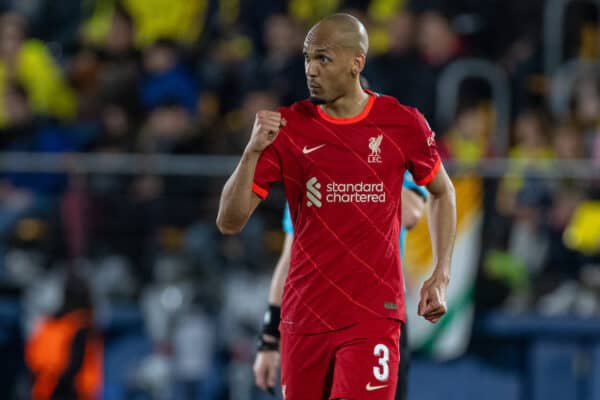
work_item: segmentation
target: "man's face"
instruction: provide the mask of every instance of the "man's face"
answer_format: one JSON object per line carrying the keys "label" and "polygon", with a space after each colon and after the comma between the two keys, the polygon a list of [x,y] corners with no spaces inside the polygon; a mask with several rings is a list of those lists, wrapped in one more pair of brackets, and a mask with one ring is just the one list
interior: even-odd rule
{"label": "man's face", "polygon": [[310,30],[305,40],[303,51],[305,63],[305,73],[311,100],[318,104],[329,103],[344,95],[352,85],[356,77],[352,71],[356,53],[351,49],[340,46],[336,40],[336,32],[329,32],[326,28],[322,29],[318,26]]}

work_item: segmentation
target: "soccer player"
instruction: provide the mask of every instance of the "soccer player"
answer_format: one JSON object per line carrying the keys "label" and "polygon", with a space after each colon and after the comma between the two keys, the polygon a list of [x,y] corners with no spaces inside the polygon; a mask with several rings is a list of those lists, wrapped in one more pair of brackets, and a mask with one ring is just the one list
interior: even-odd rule
{"label": "soccer player", "polygon": [[336,14],[322,20],[310,29],[304,42],[305,68],[310,97],[278,111],[258,111],[249,141],[237,167],[223,188],[217,219],[218,228],[225,234],[238,234],[274,182],[282,181],[290,209],[295,232],[288,276],[285,283],[280,322],[281,345],[282,393],[287,400],[342,399],[390,400],[394,398],[398,371],[400,324],[406,320],[398,240],[401,222],[398,216],[404,171],[409,170],[418,185],[426,185],[431,197],[430,230],[435,263],[433,271],[421,288],[418,314],[435,324],[446,311],[445,296],[450,277],[450,264],[456,227],[456,211],[454,189],[437,152],[433,133],[422,115],[415,109],[401,105],[393,98],[361,89],[359,78],[365,64],[368,45],[366,29],[355,17],[345,14]]}
{"label": "soccer player", "polygon": [[[284,245],[273,275],[269,293],[269,308],[265,315],[257,353],[253,368],[257,386],[272,393],[276,384],[276,380],[279,363],[279,334],[280,307],[282,298],[284,283],[288,273],[290,264],[293,239],[293,226],[288,206],[286,204],[283,221],[283,230],[286,234]],[[401,256],[404,248],[405,232],[417,224],[423,214],[428,194],[424,188],[416,185],[409,172],[406,171],[402,191],[402,225],[399,244]],[[403,400],[407,399],[408,368],[410,352],[408,345],[406,324],[402,324],[399,348],[400,354],[400,360],[396,400]]]}

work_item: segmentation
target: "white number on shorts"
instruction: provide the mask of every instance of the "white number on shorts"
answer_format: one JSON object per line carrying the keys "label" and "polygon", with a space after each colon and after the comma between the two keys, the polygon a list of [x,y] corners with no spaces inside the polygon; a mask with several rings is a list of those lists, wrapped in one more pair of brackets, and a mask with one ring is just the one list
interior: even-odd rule
{"label": "white number on shorts", "polygon": [[373,371],[374,377],[379,381],[387,381],[389,377],[389,367],[388,363],[389,359],[389,350],[387,346],[383,344],[377,344],[374,349],[373,354],[374,356],[378,357],[378,362],[380,366],[374,366]]}

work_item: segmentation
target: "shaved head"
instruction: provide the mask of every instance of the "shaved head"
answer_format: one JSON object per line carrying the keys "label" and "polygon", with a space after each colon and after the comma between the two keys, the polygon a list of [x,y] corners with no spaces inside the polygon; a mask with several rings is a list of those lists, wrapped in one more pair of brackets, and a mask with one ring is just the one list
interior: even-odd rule
{"label": "shaved head", "polygon": [[331,103],[347,94],[360,89],[360,75],[364,67],[369,44],[367,32],[363,24],[354,16],[347,14],[334,14],[323,19],[312,27],[306,36],[304,43],[303,50],[305,61],[305,72],[311,100],[318,104]]}
{"label": "shaved head", "polygon": [[332,46],[348,49],[353,49],[365,55],[367,54],[369,45],[368,36],[366,29],[360,20],[350,14],[338,13],[324,18],[312,27],[306,37],[305,42],[305,46],[320,44],[325,44],[327,47]]}

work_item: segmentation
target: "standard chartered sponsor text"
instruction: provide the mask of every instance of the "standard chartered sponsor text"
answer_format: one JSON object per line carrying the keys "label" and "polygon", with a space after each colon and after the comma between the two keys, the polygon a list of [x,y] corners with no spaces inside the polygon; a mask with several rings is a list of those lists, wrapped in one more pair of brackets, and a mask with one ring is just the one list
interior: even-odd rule
{"label": "standard chartered sponsor text", "polygon": [[353,183],[343,183],[331,182],[325,185],[325,196],[321,193],[322,186],[316,177],[312,177],[306,183],[307,206],[321,208],[323,199],[327,203],[383,203],[387,200],[383,182],[375,183],[367,183],[363,182]]}
{"label": "standard chartered sponsor text", "polygon": [[341,183],[331,182],[326,185],[326,201],[329,203],[382,203],[386,201],[386,195],[384,191],[384,186],[383,182],[377,183],[367,183],[363,182],[353,183]]}

